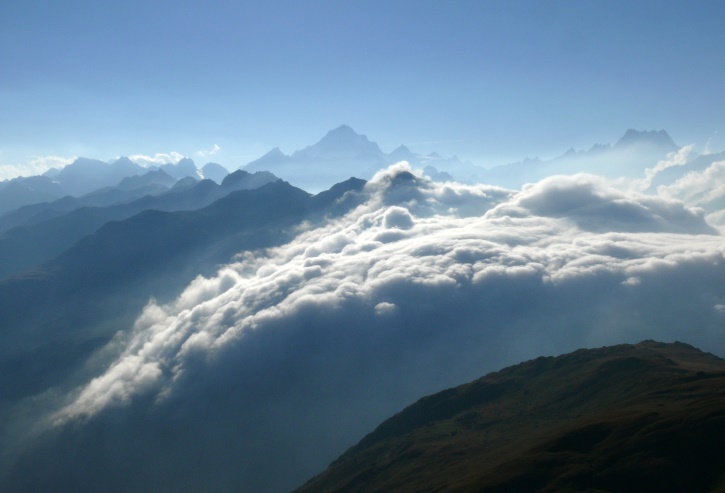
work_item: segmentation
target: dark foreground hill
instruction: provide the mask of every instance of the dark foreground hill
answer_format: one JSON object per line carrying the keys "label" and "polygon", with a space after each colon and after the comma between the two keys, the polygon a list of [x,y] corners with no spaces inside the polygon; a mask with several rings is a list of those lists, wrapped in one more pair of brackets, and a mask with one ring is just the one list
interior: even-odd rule
{"label": "dark foreground hill", "polygon": [[430,491],[491,492],[574,491],[618,492],[706,492],[725,491],[725,361],[682,343],[667,344],[648,341],[637,344],[578,351],[558,357],[543,357],[496,372],[470,383],[422,399],[386,421],[338,459],[328,469],[296,491],[300,492],[426,492]]}

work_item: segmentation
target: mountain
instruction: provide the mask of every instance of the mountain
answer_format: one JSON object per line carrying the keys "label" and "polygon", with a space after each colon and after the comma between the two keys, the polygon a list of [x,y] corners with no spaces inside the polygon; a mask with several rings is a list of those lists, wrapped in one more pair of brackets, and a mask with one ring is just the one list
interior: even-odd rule
{"label": "mountain", "polygon": [[171,188],[177,180],[172,177],[167,173],[160,169],[158,170],[151,170],[144,173],[127,177],[121,180],[116,187],[120,190],[128,191],[151,186],[158,185],[166,189]]}
{"label": "mountain", "polygon": [[[5,376],[0,382],[0,412],[3,403],[45,389],[62,381],[96,349],[107,343],[118,329],[133,326],[133,320],[150,298],[170,299],[199,274],[210,275],[220,263],[228,262],[235,253],[278,245],[288,241],[295,233],[294,227],[302,221],[318,221],[329,211],[342,207],[344,194],[361,190],[365,182],[348,182],[318,198],[279,180],[254,189],[235,191],[199,210],[174,212],[146,210],[128,219],[108,223],[52,260],[21,276],[0,281],[0,311],[3,315],[3,329],[0,333],[0,372]],[[44,309],[34,309],[40,301]]]}
{"label": "mountain", "polygon": [[357,134],[352,128],[346,125],[342,125],[337,128],[330,131],[317,143],[295,152],[291,157],[294,159],[321,159],[325,160],[333,158],[338,158],[359,159],[368,157],[373,159],[382,157],[383,153],[376,143],[372,142],[364,135]]}
{"label": "mountain", "polygon": [[678,147],[665,130],[655,131],[639,131],[630,128],[613,146],[598,144],[584,151],[569,150],[561,156],[545,161],[535,158],[526,159],[519,162],[493,167],[480,177],[489,183],[510,188],[520,188],[523,184],[536,182],[548,176],[559,174],[592,173],[612,179],[623,177],[636,178],[643,176],[645,168],[652,168],[670,153],[677,151]]}
{"label": "mountain", "polygon": [[178,180],[188,177],[192,177],[198,180],[202,178],[203,174],[198,170],[193,160],[189,158],[183,158],[175,164],[171,163],[161,165],[159,168]]}
{"label": "mountain", "polygon": [[[135,163],[125,156],[111,163],[81,157],[61,169],[52,169],[40,176],[24,177],[0,182],[0,216],[23,206],[55,201],[66,196],[81,197],[92,194],[103,198],[97,201],[93,199],[84,201],[82,205],[106,205],[136,198],[142,195],[118,193],[146,188],[143,194],[154,194],[164,190],[156,185],[168,188],[176,181],[190,176],[199,181],[204,173],[197,169],[193,161],[187,158],[182,159],[176,164],[165,164],[160,167],[145,168]],[[223,167],[211,162],[206,171],[216,177],[219,184],[227,172]],[[165,174],[160,176],[159,171]]]}
{"label": "mountain", "polygon": [[52,201],[39,202],[26,205],[10,211],[0,216],[0,232],[19,226],[27,226],[54,218],[84,207],[104,207],[129,202],[148,195],[158,195],[167,191],[177,181],[161,170],[152,170],[142,175],[136,175],[125,178],[116,186],[103,188],[79,197],[75,197],[68,195]]}
{"label": "mountain", "polygon": [[221,182],[221,186],[224,188],[247,189],[256,188],[265,184],[276,181],[278,178],[273,174],[267,171],[261,171],[252,173],[242,170],[238,170],[227,174]]}
{"label": "mountain", "polygon": [[375,142],[370,142],[366,136],[358,134],[349,126],[343,125],[330,131],[317,143],[295,152],[290,156],[285,155],[277,147],[260,158],[247,164],[244,169],[248,171],[271,171],[276,175],[308,191],[317,192],[328,188],[334,184],[351,177],[370,178],[374,172],[388,164],[388,159]]}
{"label": "mountain", "polygon": [[648,340],[638,344],[583,350],[557,357],[543,357],[492,373],[478,380],[419,400],[383,423],[329,466],[328,470],[306,483],[296,493],[385,491],[406,492],[450,491],[505,492],[532,491],[702,492],[722,491],[725,486],[725,448],[721,447],[725,423],[725,360],[682,343],[664,344]]}
{"label": "mountain", "polygon": [[64,189],[57,183],[45,176],[33,176],[31,177],[22,177],[0,182],[0,215],[20,207],[40,202],[55,200],[65,195]]}
{"label": "mountain", "polygon": [[[94,232],[101,226],[110,221],[126,219],[145,210],[173,211],[192,210],[204,207],[234,191],[257,188],[267,183],[274,182],[277,178],[269,172],[263,172],[252,174],[240,170],[227,176],[220,186],[210,180],[197,181],[191,177],[187,177],[177,182],[171,190],[157,195],[146,195],[130,202],[111,205],[106,207],[82,207],[73,209],[68,213],[52,216],[48,219],[13,227],[0,234],[0,279],[18,274],[57,255],[83,237]],[[66,201],[77,204],[80,200],[72,198]],[[189,185],[184,187],[184,181],[190,181]]]}
{"label": "mountain", "polygon": [[638,131],[634,129],[628,129],[622,137],[617,142],[613,148],[616,149],[629,148],[634,146],[643,147],[651,147],[658,151],[673,152],[679,149],[665,130],[653,131]]}
{"label": "mountain", "polygon": [[342,125],[330,131],[317,143],[287,155],[276,147],[258,159],[247,164],[244,169],[250,171],[268,170],[300,187],[309,191],[319,191],[352,177],[368,179],[381,169],[396,162],[407,161],[416,168],[429,167],[430,172],[434,174],[438,173],[437,167],[446,172],[442,177],[449,178],[450,174],[465,181],[477,181],[476,177],[481,173],[483,169],[455,158],[444,158],[437,154],[425,156],[414,153],[403,144],[388,154],[382,151],[376,142],[371,141],[364,135],[358,134],[349,125]]}
{"label": "mountain", "polygon": [[114,186],[127,177],[144,173],[146,169],[134,163],[130,159],[123,157],[112,163],[81,157],[63,168],[52,179],[59,184],[68,195],[79,196],[106,187]]}
{"label": "mountain", "polygon": [[219,184],[222,182],[225,177],[230,173],[225,167],[221,165],[216,163],[210,162],[202,167],[201,171],[203,178],[212,180]]}

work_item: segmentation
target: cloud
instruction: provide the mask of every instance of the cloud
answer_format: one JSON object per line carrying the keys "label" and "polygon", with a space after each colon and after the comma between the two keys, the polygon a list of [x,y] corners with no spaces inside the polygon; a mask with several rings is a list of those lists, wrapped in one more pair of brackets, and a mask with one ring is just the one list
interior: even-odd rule
{"label": "cloud", "polygon": [[141,154],[137,154],[129,156],[130,160],[142,166],[149,166],[167,164],[175,164],[185,157],[184,155],[174,151],[167,153],[156,153],[155,155],[151,156]]}
{"label": "cloud", "polygon": [[204,159],[208,158],[216,154],[221,151],[221,147],[216,144],[215,144],[210,148],[205,150],[201,150],[196,152],[196,155]]}
{"label": "cloud", "polygon": [[681,201],[692,206],[704,206],[718,199],[725,197],[725,161],[712,162],[709,167],[702,171],[694,171],[690,172],[671,185],[665,185],[658,187],[658,194],[662,196]]}
{"label": "cloud", "polygon": [[65,157],[50,155],[52,156],[33,156],[29,162],[21,164],[6,164],[0,165],[0,181],[14,178],[22,176],[31,176],[40,175],[52,168],[61,168],[71,163],[77,159],[76,157],[66,158]]}
{"label": "cloud", "polygon": [[144,484],[212,490],[287,491],[317,472],[386,417],[421,396],[540,354],[556,354],[582,347],[651,339],[683,340],[720,354],[725,346],[721,308],[725,295],[725,245],[699,213],[671,200],[616,191],[592,176],[554,177],[516,192],[488,186],[431,183],[402,163],[376,175],[364,188],[365,201],[353,211],[314,229],[304,230],[288,245],[259,252],[245,252],[211,278],[197,277],[176,300],[164,306],[151,301],[131,329],[113,343],[123,348],[108,368],[70,396],[70,402],[52,414],[46,438],[17,464],[10,485],[108,484],[111,477],[118,489],[143,489]]}
{"label": "cloud", "polygon": [[694,145],[688,145],[681,148],[676,152],[668,153],[666,159],[658,162],[656,166],[652,168],[648,168],[645,170],[646,176],[650,179],[663,170],[675,166],[681,166],[687,164],[689,157],[694,151]]}
{"label": "cloud", "polygon": [[494,216],[528,216],[533,215],[566,219],[573,222],[582,230],[605,232],[623,231],[634,232],[674,232],[694,234],[713,234],[717,232],[705,220],[703,211],[688,208],[680,201],[620,191],[608,186],[604,180],[592,175],[579,174],[571,176],[555,176],[527,186],[513,201],[498,205],[489,215]]}

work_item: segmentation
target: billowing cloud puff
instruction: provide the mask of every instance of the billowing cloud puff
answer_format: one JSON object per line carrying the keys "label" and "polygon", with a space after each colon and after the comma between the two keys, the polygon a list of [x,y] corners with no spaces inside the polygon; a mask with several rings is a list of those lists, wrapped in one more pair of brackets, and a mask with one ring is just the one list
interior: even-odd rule
{"label": "billowing cloud puff", "polygon": [[201,150],[196,152],[197,156],[198,156],[205,159],[210,157],[216,154],[221,151],[221,149],[219,145],[215,144],[213,146],[207,149]]}
{"label": "billowing cloud puff", "polygon": [[[287,491],[318,471],[380,421],[422,395],[472,379],[497,368],[543,354],[555,354],[586,346],[638,341],[642,339],[683,340],[722,355],[725,339],[722,323],[725,300],[725,244],[699,213],[673,201],[615,191],[591,176],[554,177],[515,193],[494,187],[431,183],[401,163],[374,177],[364,190],[366,200],[355,210],[320,227],[302,232],[291,243],[264,252],[245,252],[211,278],[198,278],[173,302],[163,306],[151,301],[129,333],[118,335],[119,353],[106,370],[78,390],[69,403],[53,413],[48,437],[13,471],[13,485],[76,484],[107,486],[111,477],[119,490],[137,490],[147,483],[166,490],[182,484],[187,489],[262,491]],[[29,474],[41,459],[47,472]]]}
{"label": "billowing cloud puff", "polygon": [[22,176],[29,176],[40,175],[53,168],[61,168],[75,161],[76,157],[66,158],[65,157],[50,155],[52,156],[33,156],[29,162],[21,164],[0,164],[0,181],[14,178]]}
{"label": "billowing cloud puff", "polygon": [[579,228],[589,231],[607,232],[612,231],[645,232],[676,232],[694,234],[714,234],[715,230],[705,220],[703,211],[685,207],[682,202],[632,193],[628,194],[607,186],[603,179],[590,175],[579,174],[571,176],[554,176],[528,186],[511,202],[501,204],[489,215],[494,216],[504,216],[508,215],[525,216],[533,215],[568,219],[576,223]]}
{"label": "billowing cloud puff", "polygon": [[152,156],[137,154],[129,156],[130,160],[142,166],[146,166],[168,164],[175,164],[185,157],[184,155],[174,151],[167,153],[157,153]]}
{"label": "billowing cloud puff", "polygon": [[661,172],[666,169],[677,166],[683,166],[687,164],[689,159],[694,153],[694,145],[687,145],[674,152],[668,153],[665,159],[658,161],[654,167],[645,169],[645,177],[642,179],[629,181],[630,188],[639,191],[643,191],[650,187],[654,178]]}
{"label": "billowing cloud puff", "polygon": [[[657,189],[659,195],[682,201],[692,206],[699,206],[722,209],[725,204],[725,161],[717,161],[701,172],[690,172],[672,184],[667,186],[661,186]],[[719,202],[720,207],[712,207],[712,203]]]}

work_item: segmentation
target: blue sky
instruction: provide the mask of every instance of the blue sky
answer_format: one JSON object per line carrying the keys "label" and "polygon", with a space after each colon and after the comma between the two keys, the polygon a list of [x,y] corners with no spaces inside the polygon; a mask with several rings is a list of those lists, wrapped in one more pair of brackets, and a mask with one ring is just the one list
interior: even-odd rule
{"label": "blue sky", "polygon": [[179,152],[203,163],[212,159],[234,170],[276,146],[288,153],[317,141],[327,131],[345,122],[379,143],[386,152],[405,142],[415,151],[454,154],[485,166],[513,161],[528,156],[552,157],[572,146],[579,148],[615,141],[628,127],[644,130],[666,129],[678,144],[695,144],[700,151],[725,149],[725,61],[721,23],[725,15],[725,2],[525,1],[276,1],[262,2],[163,0],[112,2],[70,0],[28,1],[0,3],[0,167],[17,170],[46,156],[110,158],[121,155]]}

